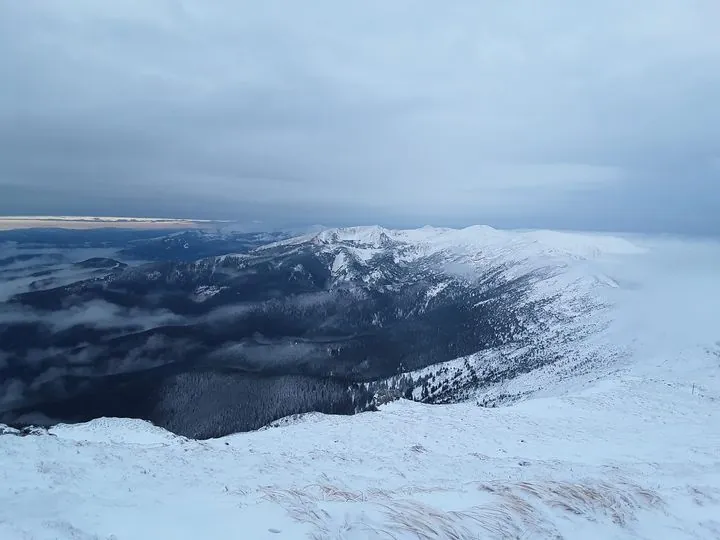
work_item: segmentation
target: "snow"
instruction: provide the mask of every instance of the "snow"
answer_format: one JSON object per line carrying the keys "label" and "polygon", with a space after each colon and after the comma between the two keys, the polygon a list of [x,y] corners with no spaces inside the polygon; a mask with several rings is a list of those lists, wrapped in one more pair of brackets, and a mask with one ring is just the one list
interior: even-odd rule
{"label": "snow", "polygon": [[[558,377],[564,365],[574,365],[570,353],[556,364],[485,390],[488,395],[529,392],[532,398],[503,407],[478,407],[474,402],[437,406],[401,401],[383,406],[379,412],[343,417],[314,414],[284,419],[263,430],[207,441],[186,440],[139,420],[99,419],[84,425],[56,426],[49,435],[0,435],[0,537],[4,540],[94,539],[113,540],[188,539],[445,539],[449,538],[720,539],[720,274],[720,245],[708,242],[540,233],[510,233],[483,228],[458,231],[428,228],[417,231],[381,231],[426,253],[451,247],[468,255],[462,260],[471,266],[488,257],[514,257],[521,264],[530,257],[561,261],[563,272],[542,282],[544,288],[567,287],[569,300],[579,291],[591,291],[606,308],[582,346],[593,361],[572,378]],[[478,355],[477,362],[503,361]],[[568,313],[584,309],[569,302]]]}
{"label": "snow", "polygon": [[392,236],[392,231],[378,226],[369,226],[367,227],[354,227],[335,229],[330,229],[319,232],[314,238],[317,243],[326,243],[349,242],[374,248],[380,248],[386,245]]}
{"label": "snow", "polygon": [[203,302],[209,299],[218,294],[228,287],[208,286],[198,286],[194,292],[194,300],[197,302]]}
{"label": "snow", "polygon": [[[695,375],[714,373],[719,358],[709,353],[685,365],[650,364],[630,369],[585,390],[565,396],[536,399],[510,407],[489,409],[469,405],[431,406],[402,401],[385,406],[381,411],[344,418],[314,414],[274,428],[200,443],[177,438],[140,421],[105,419],[78,426],[57,426],[51,436],[0,436],[0,537],[4,539],[92,539],[311,538],[451,538],[449,531],[466,532],[461,538],[688,538],[717,538],[720,531],[720,386],[716,377],[704,379],[704,395],[693,391],[686,367]],[[418,536],[416,530],[436,531],[436,535]]]}
{"label": "snow", "polygon": [[[299,245],[310,242],[321,249],[335,253],[340,249],[362,263],[368,263],[375,255],[394,248],[396,262],[409,262],[434,255],[443,254],[457,264],[467,265],[470,272],[489,264],[518,264],[518,272],[537,267],[539,262],[547,264],[576,264],[582,261],[589,262],[611,256],[625,256],[640,255],[647,252],[647,248],[636,245],[629,239],[618,236],[588,233],[576,233],[549,231],[515,231],[499,230],[486,226],[476,226],[460,229],[426,227],[408,230],[392,230],[374,226],[327,229],[315,234],[308,234],[262,246],[259,251],[278,247]],[[340,268],[346,259],[342,257],[334,266]],[[605,280],[605,276],[597,276],[601,280]]]}
{"label": "snow", "polygon": [[345,270],[349,262],[346,253],[340,251],[336,256],[333,262],[331,269],[332,274],[335,275]]}
{"label": "snow", "polygon": [[106,418],[99,418],[83,424],[58,424],[49,430],[50,434],[69,441],[103,443],[151,445],[157,444],[166,445],[179,438],[165,430],[148,423],[130,419]]}
{"label": "snow", "polygon": [[450,285],[451,282],[447,281],[430,287],[426,293],[426,297],[428,301],[435,297]]}

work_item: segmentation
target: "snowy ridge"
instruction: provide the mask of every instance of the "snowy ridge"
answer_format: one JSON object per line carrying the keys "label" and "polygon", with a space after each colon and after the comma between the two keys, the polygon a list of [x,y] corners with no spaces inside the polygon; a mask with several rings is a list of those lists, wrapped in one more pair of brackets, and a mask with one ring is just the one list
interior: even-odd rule
{"label": "snowy ridge", "polygon": [[[497,230],[486,226],[476,226],[460,229],[424,227],[419,229],[401,230],[391,230],[376,226],[326,229],[318,234],[309,234],[272,243],[258,248],[259,252],[280,247],[301,246],[309,243],[325,251],[335,253],[342,250],[343,256],[334,266],[334,270],[345,270],[344,262],[348,256],[362,264],[368,263],[374,256],[385,253],[391,253],[395,261],[408,263],[426,258],[442,256],[451,264],[458,265],[457,271],[471,273],[484,266],[495,264],[513,265],[517,267],[517,272],[532,270],[546,266],[566,266],[611,256],[628,256],[646,253],[646,249],[635,245],[626,239],[609,235],[539,231],[522,232]],[[606,276],[598,275],[596,280],[608,283]]]}
{"label": "snowy ridge", "polygon": [[59,424],[49,429],[48,434],[64,439],[85,442],[147,445],[160,444],[164,445],[174,443],[182,438],[172,434],[161,428],[154,426],[148,422],[130,419],[101,418],[82,424]]}
{"label": "snowy ridge", "polygon": [[416,244],[422,247],[426,253],[450,248],[467,252],[476,252],[486,249],[501,250],[507,253],[513,252],[525,256],[547,254],[585,259],[610,254],[639,254],[647,251],[626,239],[613,235],[549,231],[518,231],[500,230],[487,226],[473,226],[462,229],[439,228],[427,226],[419,229],[395,230],[375,226],[328,229],[314,234],[308,234],[269,244],[259,249],[265,249],[286,245],[297,245],[310,241],[316,244],[343,244],[378,249],[386,247],[392,242],[398,242]]}
{"label": "snowy ridge", "polygon": [[[452,284],[482,291],[484,285],[476,281],[490,269],[495,269],[507,280],[523,280],[530,284],[519,307],[527,306],[532,319],[520,317],[521,326],[507,328],[506,346],[490,349],[429,367],[389,380],[389,384],[402,389],[409,379],[416,386],[412,394],[415,398],[435,402],[457,401],[463,399],[495,404],[529,396],[568,384],[570,379],[591,379],[599,372],[610,372],[631,355],[634,346],[626,339],[609,339],[617,303],[625,292],[610,274],[616,266],[631,265],[648,254],[650,250],[621,237],[601,234],[543,231],[506,231],[480,226],[457,229],[425,227],[411,230],[394,230],[371,226],[333,229],[281,241],[257,249],[258,254],[274,249],[307,249],[328,255],[332,284],[349,283],[363,287],[378,287],[388,282],[388,268],[380,262],[389,258],[400,267],[411,267],[417,276],[425,268],[439,269],[445,277],[428,288],[419,310],[429,310],[440,294],[453,294]],[[490,297],[474,303],[477,309],[490,302],[503,302],[503,298]],[[417,387],[420,380],[425,388]]]}
{"label": "snowy ridge", "polygon": [[[451,400],[465,399],[493,403],[529,396],[574,377],[581,379],[600,370],[611,371],[614,365],[630,354],[631,345],[602,338],[611,325],[615,298],[607,290],[619,288],[617,283],[605,273],[605,262],[645,255],[648,251],[625,239],[613,236],[536,231],[530,232],[500,231],[487,227],[471,227],[463,230],[424,228],[415,230],[395,231],[374,227],[327,230],[309,239],[305,237],[287,241],[284,245],[310,242],[335,255],[332,272],[335,279],[348,280],[353,278],[351,262],[361,268],[357,272],[365,283],[384,276],[373,269],[373,257],[390,253],[397,262],[409,264],[425,261],[444,266],[449,279],[430,287],[426,294],[425,308],[455,280],[470,282],[488,267],[502,267],[504,276],[509,279],[531,276],[531,285],[525,303],[538,303],[539,320],[528,322],[523,330],[510,328],[507,347],[488,350],[406,374],[414,380],[423,380],[430,389],[426,394],[417,386],[413,392],[415,398],[444,402],[443,392],[452,394]],[[537,356],[537,373],[518,373],[515,366]],[[478,381],[494,380],[500,382],[478,388]]]}

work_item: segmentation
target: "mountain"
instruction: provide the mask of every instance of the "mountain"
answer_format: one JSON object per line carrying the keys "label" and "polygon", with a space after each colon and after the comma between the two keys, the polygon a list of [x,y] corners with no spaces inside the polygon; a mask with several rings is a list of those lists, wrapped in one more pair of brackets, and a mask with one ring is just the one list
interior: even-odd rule
{"label": "mountain", "polygon": [[[271,242],[241,254],[117,267],[56,269],[79,278],[60,286],[17,294],[0,306],[0,377],[3,421],[15,424],[0,428],[0,538],[23,538],[182,539],[206,538],[425,539],[525,538],[712,539],[720,537],[720,420],[719,245],[711,241],[567,233],[496,231],[485,227],[397,231],[366,227],[331,230]],[[63,257],[78,262],[89,259],[86,252]]]}
{"label": "mountain", "polygon": [[[352,413],[372,408],[380,401],[402,396],[427,403],[449,403],[475,400],[490,405],[520,398],[565,380],[609,369],[625,355],[621,347],[597,339],[611,321],[611,307],[603,293],[617,285],[596,266],[605,259],[639,257],[644,251],[623,238],[548,232],[503,232],[484,227],[395,231],[373,226],[329,230],[266,243],[246,253],[109,268],[104,274],[54,288],[34,290],[14,296],[7,306],[34,316],[0,327],[0,349],[7,357],[1,374],[7,390],[0,408],[0,419],[9,423],[86,421],[102,415],[143,418],[187,436],[208,437],[257,428],[283,416],[310,411]],[[174,233],[158,244],[176,246],[188,236]],[[202,234],[193,238],[215,250],[215,237]]]}
{"label": "mountain", "polygon": [[244,232],[226,231],[221,229],[216,232],[192,229],[154,238],[135,240],[119,252],[122,257],[139,260],[190,261],[200,258],[231,253],[243,253],[264,244],[287,237],[287,232]]}

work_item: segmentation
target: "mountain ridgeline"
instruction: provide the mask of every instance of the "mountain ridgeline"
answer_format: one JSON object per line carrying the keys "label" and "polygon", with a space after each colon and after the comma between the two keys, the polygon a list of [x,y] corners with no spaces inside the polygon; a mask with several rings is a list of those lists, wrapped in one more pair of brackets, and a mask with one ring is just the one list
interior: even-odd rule
{"label": "mountain ridgeline", "polygon": [[[144,257],[158,262],[128,265],[113,259],[88,259],[80,266],[92,268],[92,274],[66,284],[21,292],[8,299],[3,312],[19,316],[0,319],[0,377],[4,396],[0,404],[0,422],[11,424],[46,424],[84,421],[103,416],[144,418],[184,436],[205,438],[258,428],[286,415],[314,411],[346,415],[371,409],[381,400],[403,397],[434,403],[472,399],[479,389],[559,360],[554,343],[576,339],[563,330],[561,311],[550,309],[560,301],[557,290],[538,294],[538,285],[551,275],[544,264],[525,265],[478,248],[458,250],[441,243],[370,227],[332,231],[251,247],[245,253],[212,256],[195,260],[169,260],[161,253],[152,258],[150,246],[167,246],[167,238],[141,241]],[[137,249],[137,242],[118,251],[118,260],[129,249]],[[218,238],[212,236],[208,250],[217,249]],[[202,235],[194,234],[194,243],[202,243]],[[178,235],[169,244],[175,250]]]}

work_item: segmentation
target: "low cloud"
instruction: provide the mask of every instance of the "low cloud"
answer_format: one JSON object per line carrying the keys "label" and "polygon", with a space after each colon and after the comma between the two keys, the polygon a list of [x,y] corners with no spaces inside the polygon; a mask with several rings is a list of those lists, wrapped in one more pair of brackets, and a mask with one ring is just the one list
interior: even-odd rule
{"label": "low cloud", "polygon": [[80,325],[92,328],[107,329],[133,327],[141,329],[146,329],[171,324],[180,324],[187,319],[164,309],[148,310],[138,308],[126,308],[100,300],[95,300],[63,310],[48,312],[43,312],[20,306],[5,307],[0,308],[0,325],[25,322],[42,323],[54,332],[59,332]]}

